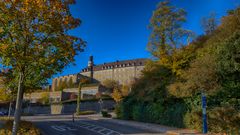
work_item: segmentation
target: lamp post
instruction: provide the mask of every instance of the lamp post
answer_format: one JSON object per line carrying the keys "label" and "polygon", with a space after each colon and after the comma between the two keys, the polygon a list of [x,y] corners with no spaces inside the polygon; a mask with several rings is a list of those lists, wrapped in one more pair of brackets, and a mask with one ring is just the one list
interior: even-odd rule
{"label": "lamp post", "polygon": [[102,105],[103,103],[102,98],[100,98],[98,104],[99,102],[100,108],[100,114],[102,111]]}
{"label": "lamp post", "polygon": [[77,105],[76,112],[78,116],[80,113],[80,107],[81,93],[82,84],[83,83],[79,82],[78,91]]}

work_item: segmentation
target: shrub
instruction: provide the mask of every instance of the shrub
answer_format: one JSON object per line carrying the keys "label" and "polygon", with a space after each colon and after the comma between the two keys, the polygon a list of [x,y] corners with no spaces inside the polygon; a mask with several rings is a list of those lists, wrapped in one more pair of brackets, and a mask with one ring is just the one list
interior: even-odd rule
{"label": "shrub", "polygon": [[121,104],[117,104],[115,107],[114,111],[116,115],[116,117],[120,119],[121,117],[122,119],[122,115],[121,114],[123,113],[122,109],[122,105]]}
{"label": "shrub", "polygon": [[192,110],[191,112],[187,112],[184,117],[184,122],[186,127],[188,128],[195,129],[201,131],[202,127],[202,111],[200,110]]}
{"label": "shrub", "polygon": [[108,117],[108,118],[112,117],[111,114],[109,114],[107,110],[102,110],[101,112],[103,117]]}
{"label": "shrub", "polygon": [[240,126],[240,112],[232,107],[225,106],[227,107],[217,107],[210,110],[209,109],[208,118],[208,122],[210,131],[214,132],[215,133],[232,133],[239,134]]}
{"label": "shrub", "polygon": [[76,115],[84,115],[96,114],[96,112],[94,111],[88,110],[90,111],[80,111],[79,114],[76,113]]}
{"label": "shrub", "polygon": [[[18,132],[18,135],[40,135],[40,133],[39,129],[38,129],[30,122],[26,121],[22,121],[21,120],[20,125]],[[0,130],[0,134],[3,135],[11,135],[12,126],[13,122],[12,120],[8,120],[8,122],[7,120],[3,127],[4,128]]]}
{"label": "shrub", "polygon": [[133,120],[140,121],[144,121],[143,116],[144,118],[144,112],[143,112],[144,110],[144,106],[142,104],[138,104],[133,106],[132,115]]}
{"label": "shrub", "polygon": [[162,115],[163,117],[164,108],[161,104],[157,103],[153,103],[146,106],[148,107],[146,107],[147,113],[146,118],[147,120],[145,121],[149,122],[160,123],[161,119]]}
{"label": "shrub", "polygon": [[184,122],[183,123],[184,116],[186,112],[186,107],[184,103],[176,103],[174,104],[170,104],[167,106],[161,119],[159,119],[159,123],[162,124],[170,126],[179,127],[185,127]]}

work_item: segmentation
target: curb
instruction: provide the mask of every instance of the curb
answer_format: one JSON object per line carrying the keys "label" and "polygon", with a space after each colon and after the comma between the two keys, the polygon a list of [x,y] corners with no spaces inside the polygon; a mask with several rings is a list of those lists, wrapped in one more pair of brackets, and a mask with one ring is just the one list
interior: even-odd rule
{"label": "curb", "polygon": [[184,129],[183,129],[172,127],[165,126],[151,123],[145,123],[141,122],[133,121],[122,120],[109,118],[97,117],[91,117],[90,115],[89,119],[96,120],[102,120],[107,122],[114,123],[122,125],[126,125],[141,129],[143,130],[147,130],[155,132],[163,133],[167,135],[200,135],[202,134],[194,130]]}

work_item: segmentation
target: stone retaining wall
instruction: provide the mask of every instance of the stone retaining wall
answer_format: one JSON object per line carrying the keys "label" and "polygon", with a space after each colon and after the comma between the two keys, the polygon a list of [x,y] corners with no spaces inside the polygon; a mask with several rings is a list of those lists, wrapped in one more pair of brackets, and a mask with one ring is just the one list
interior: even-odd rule
{"label": "stone retaining wall", "polygon": [[[76,107],[77,107],[76,103],[68,103],[64,104],[54,104],[50,106],[35,106],[27,107],[23,109],[23,113],[28,114],[32,114],[36,115],[43,114],[71,114],[76,112]],[[80,110],[83,111],[91,110],[92,111],[100,112],[101,108],[100,103],[99,105],[98,101],[89,101],[85,102],[81,102],[80,106]],[[102,109],[106,109],[111,110],[114,108],[115,104],[116,103],[112,100],[104,100],[102,104]]]}

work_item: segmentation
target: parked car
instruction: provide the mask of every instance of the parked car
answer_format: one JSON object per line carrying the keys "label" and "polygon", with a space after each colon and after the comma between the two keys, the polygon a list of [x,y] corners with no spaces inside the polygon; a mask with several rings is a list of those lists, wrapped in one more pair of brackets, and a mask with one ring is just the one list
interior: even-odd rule
{"label": "parked car", "polygon": [[3,111],[0,111],[0,116],[5,116],[9,113]]}

